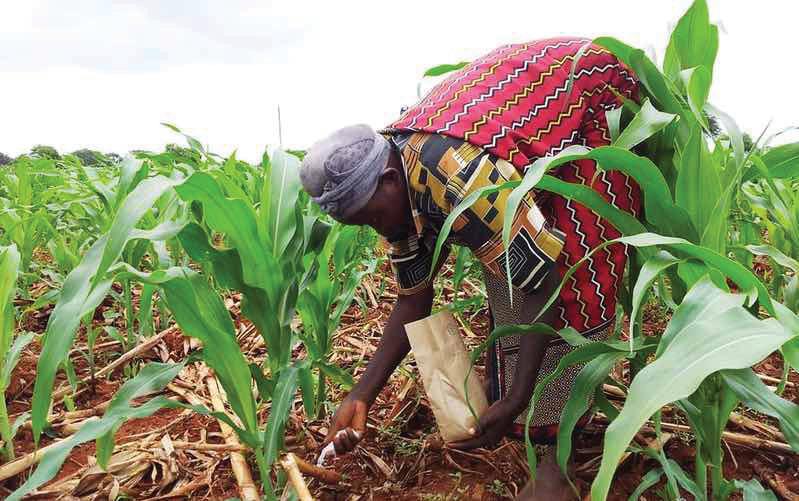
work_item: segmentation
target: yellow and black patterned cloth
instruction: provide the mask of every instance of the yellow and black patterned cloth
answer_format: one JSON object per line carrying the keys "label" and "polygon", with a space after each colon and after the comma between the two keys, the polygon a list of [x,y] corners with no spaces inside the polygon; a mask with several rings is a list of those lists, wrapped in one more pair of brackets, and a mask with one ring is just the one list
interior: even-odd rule
{"label": "yellow and black patterned cloth", "polygon": [[[484,187],[522,179],[513,165],[465,141],[437,134],[419,133],[406,133],[387,136],[398,146],[406,175],[415,231],[389,241],[389,255],[397,280],[400,294],[413,294],[430,285],[433,254],[438,233],[450,212],[468,195]],[[553,268],[563,246],[564,235],[549,225],[536,203],[533,193],[528,193],[523,199],[513,220],[509,246],[511,283],[517,288],[527,293],[535,291],[549,271]],[[481,198],[455,220],[442,256],[447,256],[450,244],[467,246],[489,271],[505,278],[505,254],[502,242],[502,231],[507,199],[511,190],[502,190]]]}

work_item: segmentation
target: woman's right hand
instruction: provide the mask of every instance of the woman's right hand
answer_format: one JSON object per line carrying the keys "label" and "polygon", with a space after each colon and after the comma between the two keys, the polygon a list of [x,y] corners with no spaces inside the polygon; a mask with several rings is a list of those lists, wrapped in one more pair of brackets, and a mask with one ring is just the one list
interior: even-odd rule
{"label": "woman's right hand", "polygon": [[[352,393],[350,393],[342,402],[333,417],[329,431],[322,446],[324,446],[332,441],[337,455],[351,452],[366,432],[366,420],[370,405],[363,399]],[[338,433],[344,429],[345,433]]]}

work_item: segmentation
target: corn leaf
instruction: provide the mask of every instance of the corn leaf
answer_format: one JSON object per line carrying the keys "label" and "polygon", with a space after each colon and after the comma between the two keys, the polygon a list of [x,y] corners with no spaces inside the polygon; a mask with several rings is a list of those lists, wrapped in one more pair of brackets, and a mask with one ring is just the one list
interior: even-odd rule
{"label": "corn leaf", "polygon": [[[0,248],[0,368],[5,372],[11,373],[5,368],[8,364],[6,354],[11,346],[15,322],[13,300],[16,294],[16,285],[21,257],[15,244]],[[8,378],[4,377],[0,382],[8,383]],[[5,389],[5,384],[1,384],[1,388]]]}
{"label": "corn leaf", "polygon": [[644,262],[640,269],[638,277],[633,288],[631,318],[631,327],[633,330],[633,335],[639,335],[640,323],[638,320],[644,300],[658,276],[670,267],[685,262],[685,260],[677,258],[665,251],[659,251]]}
{"label": "corn leaf", "polygon": [[612,146],[629,150],[646,140],[667,126],[676,118],[675,114],[661,112],[654,108],[649,99],[644,99],[643,103],[640,110],[612,144]]}
{"label": "corn leaf", "polygon": [[705,0],[696,0],[680,19],[672,33],[664,58],[664,73],[674,81],[679,80],[679,71],[698,66],[705,66],[711,75],[718,49],[718,28],[710,23],[708,9]]}
{"label": "corn leaf", "polygon": [[743,501],[777,501],[776,495],[770,490],[766,489],[759,483],[757,479],[753,478],[747,481],[739,480],[735,480],[734,484],[736,488],[741,489],[743,496]]}
{"label": "corn leaf", "polygon": [[[605,500],[609,490],[611,481],[619,460],[635,434],[651,415],[664,405],[690,396],[707,376],[720,370],[746,368],[759,361],[791,339],[791,335],[775,320],[758,320],[742,307],[729,309],[713,317],[707,317],[689,326],[678,326],[674,339],[660,357],[640,371],[631,384],[625,405],[618,417],[609,426],[606,435],[602,463],[597,477],[592,485],[592,499]],[[670,382],[664,386],[663,381]]]}
{"label": "corn leaf", "polygon": [[185,334],[199,339],[203,345],[203,358],[214,371],[227,395],[229,403],[247,431],[254,432],[257,428],[256,406],[251,389],[252,383],[250,370],[237,342],[235,330],[230,315],[219,296],[210,286],[205,278],[190,269],[175,267],[165,270],[159,270],[149,274],[141,272],[126,266],[125,271],[119,274],[120,278],[135,278],[143,282],[158,285],[163,291],[167,305]]}
{"label": "corn leaf", "polygon": [[721,375],[724,381],[736,395],[738,399],[748,407],[756,411],[767,415],[776,418],[787,441],[795,451],[799,452],[799,406],[794,403],[780,397],[770,390],[755,374],[750,368],[743,369],[722,371]]}
{"label": "corn leaf", "polygon": [[71,346],[81,318],[96,308],[105,296],[111,285],[111,280],[105,280],[92,287],[91,278],[98,270],[106,239],[103,235],[87,252],[81,262],[66,278],[57,303],[49,319],[40,357],[37,363],[36,376],[31,409],[34,438],[37,442],[45,425],[51,400],[52,390],[56,373]]}
{"label": "corn leaf", "polygon": [[742,294],[729,294],[722,291],[706,276],[700,280],[689,290],[680,306],[672,316],[671,320],[662,334],[655,356],[660,356],[667,348],[679,332],[691,325],[704,319],[717,316],[730,309],[742,307],[746,299]]}
{"label": "corn leaf", "polygon": [[680,72],[680,76],[685,87],[689,106],[696,120],[706,129],[708,128],[708,122],[704,111],[704,107],[709,95],[711,80],[711,74],[705,66],[699,66],[687,69]]}
{"label": "corn leaf", "polygon": [[295,216],[297,199],[300,191],[299,160],[294,156],[280,150],[276,150],[271,158],[268,182],[264,182],[264,189],[269,191],[262,198],[263,204],[258,217],[266,217],[266,224],[271,240],[271,250],[273,255],[278,256],[285,251],[296,231],[302,231],[297,227]]}
{"label": "corn leaf", "polygon": [[76,433],[65,439],[44,455],[34,473],[15,491],[7,499],[11,501],[18,500],[52,479],[57,473],[73,448],[86,442],[98,439],[98,461],[104,464],[110,456],[113,443],[109,438],[127,419],[148,417],[171,401],[163,397],[158,397],[138,407],[132,407],[132,401],[137,397],[160,390],[176,376],[184,366],[185,362],[177,364],[150,363],[141,370],[138,375],[124,384],[118,391],[108,409],[102,418],[82,426]]}
{"label": "corn leaf", "polygon": [[628,501],[639,501],[646,490],[658,483],[663,475],[663,468],[655,468],[648,471],[641,479],[641,481],[632,494],[628,497]]}
{"label": "corn leaf", "polygon": [[572,435],[577,422],[590,408],[591,398],[597,387],[603,383],[617,362],[626,356],[626,353],[616,352],[610,352],[601,354],[586,364],[580,371],[569,393],[568,399],[561,413],[557,436],[557,443],[556,458],[562,472],[568,477],[568,470],[567,463],[572,451]]}
{"label": "corn leaf", "polygon": [[795,178],[799,176],[799,143],[789,143],[771,148],[763,154],[762,159],[767,167],[772,178],[779,179]]}
{"label": "corn leaf", "polygon": [[278,452],[282,446],[283,440],[283,433],[290,409],[293,403],[298,384],[298,368],[291,366],[283,369],[280,373],[273,396],[272,402],[263,441],[264,445],[264,452],[267,465],[271,465],[277,457]]}
{"label": "corn leaf", "polygon": [[202,203],[206,221],[211,228],[226,235],[241,256],[243,277],[246,284],[256,287],[263,287],[268,280],[270,270],[266,262],[257,227],[255,211],[244,200],[225,197],[218,183],[207,173],[197,172],[175,188],[183,200],[189,202],[196,201]]}
{"label": "corn leaf", "polygon": [[[690,138],[681,154],[680,161],[680,168],[675,189],[675,199],[678,205],[686,210],[694,226],[700,235],[704,234],[713,217],[715,205],[722,195],[722,188],[716,167],[712,164],[700,127],[692,127]],[[715,240],[712,244],[719,245]],[[722,216],[726,219],[726,213]],[[717,246],[713,250],[719,250]]]}
{"label": "corn leaf", "polygon": [[778,249],[770,245],[763,244],[759,245],[747,245],[746,249],[754,255],[763,256],[767,256],[778,264],[791,270],[795,273],[799,272],[799,261],[788,256]]}
{"label": "corn leaf", "polygon": [[440,76],[447,73],[458,70],[468,65],[470,63],[467,61],[462,61],[462,62],[451,64],[443,64],[427,69],[422,76],[427,77],[431,77]]}

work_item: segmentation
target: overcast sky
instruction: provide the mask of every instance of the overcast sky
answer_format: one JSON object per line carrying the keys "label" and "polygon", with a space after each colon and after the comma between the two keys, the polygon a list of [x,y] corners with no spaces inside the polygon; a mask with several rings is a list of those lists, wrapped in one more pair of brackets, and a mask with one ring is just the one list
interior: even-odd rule
{"label": "overcast sky", "polygon": [[[413,104],[420,74],[435,64],[473,59],[499,45],[559,35],[613,36],[662,56],[670,29],[691,0],[664,1],[644,0],[479,1],[275,2],[249,0],[0,0],[0,152],[17,155],[37,144],[49,144],[64,152],[84,147],[121,153],[134,149],[157,149],[181,139],[158,123],[171,122],[203,141],[215,152],[226,155],[237,149],[241,157],[255,161],[265,146],[278,144],[277,105],[281,106],[283,145],[301,149],[337,127],[362,122],[379,127],[395,118],[401,106]],[[795,96],[799,67],[794,63],[799,2],[792,0],[764,0],[757,2],[710,0],[711,17],[723,27],[711,101],[735,117],[743,129],[756,136],[771,119],[773,131],[799,123],[799,105]]]}

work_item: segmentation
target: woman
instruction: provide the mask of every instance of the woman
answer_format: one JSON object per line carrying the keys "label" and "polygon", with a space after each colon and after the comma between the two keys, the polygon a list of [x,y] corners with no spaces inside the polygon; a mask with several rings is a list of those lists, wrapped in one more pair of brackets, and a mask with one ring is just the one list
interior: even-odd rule
{"label": "woman", "polygon": [[[433,264],[433,248],[446,218],[465,197],[486,187],[520,179],[526,168],[539,158],[554,155],[571,145],[600,146],[610,143],[605,111],[620,107],[623,99],[637,99],[637,82],[631,72],[605,49],[580,38],[557,38],[500,47],[451,75],[380,134],[365,126],[346,127],[311,147],[302,165],[301,176],[305,189],[326,212],[344,224],[368,224],[385,237],[400,292],[378,348],[365,373],[334,415],[328,438],[339,452],[350,451],[364,434],[367,411],[394,369],[410,350],[403,326],[430,314],[433,295],[432,281],[446,254]],[[603,242],[620,236],[613,226],[583,206],[548,192],[526,194],[514,215],[507,255],[501,240],[509,190],[503,190],[482,198],[456,218],[446,245],[466,245],[482,263],[494,325],[530,323],[570,267]],[[450,445],[462,448],[487,447],[511,432],[519,435],[536,379],[544,377],[570,349],[564,342],[541,336],[530,335],[501,338],[490,350],[488,361],[492,406],[481,416],[475,437]],[[616,298],[626,259],[626,248],[615,244],[594,255],[563,286],[557,302],[539,319],[558,329],[568,325],[591,339],[603,338],[614,322]],[[551,173],[563,181],[588,185],[612,204],[635,215],[640,211],[640,192],[634,182],[618,171],[598,171],[593,161],[578,161],[562,165]],[[533,416],[533,439],[549,443],[556,434],[560,413],[576,374],[576,367],[547,388]],[[514,288],[513,301],[509,297],[506,268]]]}

